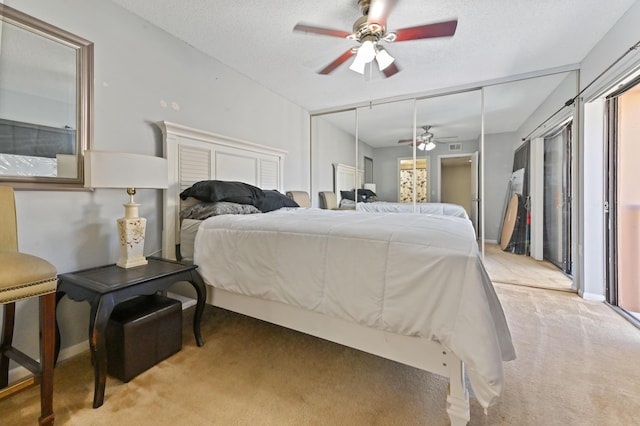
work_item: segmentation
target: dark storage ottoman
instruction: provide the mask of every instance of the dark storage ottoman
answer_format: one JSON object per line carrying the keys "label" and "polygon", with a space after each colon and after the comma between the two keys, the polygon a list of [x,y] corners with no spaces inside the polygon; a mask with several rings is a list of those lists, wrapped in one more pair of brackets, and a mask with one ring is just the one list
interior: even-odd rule
{"label": "dark storage ottoman", "polygon": [[115,307],[108,324],[106,336],[107,352],[107,373],[126,383],[137,375],[177,352],[181,350],[182,340],[182,307],[181,302],[157,294],[149,296],[139,296],[119,304]]}

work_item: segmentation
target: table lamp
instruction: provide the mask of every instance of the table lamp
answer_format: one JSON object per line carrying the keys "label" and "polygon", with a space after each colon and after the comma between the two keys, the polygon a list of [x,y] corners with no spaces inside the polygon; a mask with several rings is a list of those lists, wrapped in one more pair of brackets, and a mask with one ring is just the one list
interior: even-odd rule
{"label": "table lamp", "polygon": [[88,150],[84,152],[85,187],[96,188],[126,188],[127,193],[130,197],[129,202],[124,204],[125,210],[125,216],[117,220],[120,249],[120,257],[116,264],[124,269],[147,264],[147,260],[143,255],[146,224],[146,219],[139,217],[138,210],[139,204],[134,202],[134,196],[137,188],[152,188],[159,189],[168,187],[168,170],[166,158],[130,153]]}

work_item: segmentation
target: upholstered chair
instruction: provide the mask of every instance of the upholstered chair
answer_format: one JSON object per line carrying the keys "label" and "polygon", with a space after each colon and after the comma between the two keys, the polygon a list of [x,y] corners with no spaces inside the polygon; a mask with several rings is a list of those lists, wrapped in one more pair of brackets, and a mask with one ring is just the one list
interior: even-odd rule
{"label": "upholstered chair", "polygon": [[330,191],[322,191],[319,193],[320,199],[320,208],[325,209],[329,209],[333,210],[338,209],[337,198],[335,193]]}
{"label": "upholstered chair", "polygon": [[286,196],[295,201],[300,207],[304,207],[306,208],[311,207],[311,205],[310,198],[308,193],[304,191],[287,191]]}
{"label": "upholstered chair", "polygon": [[[55,342],[55,293],[57,285],[57,272],[55,267],[45,260],[38,257],[18,252],[17,227],[14,193],[11,187],[0,185],[0,302],[4,310],[2,333],[0,337],[0,400],[36,383],[40,383],[41,415],[39,423],[45,425],[52,425],[54,420],[52,397]],[[16,302],[35,297],[39,298],[40,356],[39,362],[12,346],[16,307]],[[34,376],[9,386],[9,363],[10,359],[29,370]]]}

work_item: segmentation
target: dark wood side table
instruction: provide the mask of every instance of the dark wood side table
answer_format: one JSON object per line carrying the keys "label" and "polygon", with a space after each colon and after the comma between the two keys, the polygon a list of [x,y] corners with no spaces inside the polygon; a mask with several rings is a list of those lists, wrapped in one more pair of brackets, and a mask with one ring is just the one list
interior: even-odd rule
{"label": "dark wood side table", "polygon": [[[106,328],[113,309],[118,303],[139,295],[149,295],[166,290],[176,282],[186,281],[192,284],[197,294],[197,301],[193,324],[193,329],[197,345],[202,347],[204,343],[200,331],[200,322],[204,310],[206,295],[205,284],[196,270],[197,266],[158,258],[149,257],[146,265],[126,269],[113,265],[108,265],[60,275],[56,295],[56,307],[65,294],[72,300],[90,302],[91,308],[89,330],[89,339],[92,362],[94,366],[95,382],[93,407],[98,408],[103,404],[106,381],[107,364],[106,343]],[[56,319],[56,347],[55,360],[57,360],[60,349],[60,333]]]}

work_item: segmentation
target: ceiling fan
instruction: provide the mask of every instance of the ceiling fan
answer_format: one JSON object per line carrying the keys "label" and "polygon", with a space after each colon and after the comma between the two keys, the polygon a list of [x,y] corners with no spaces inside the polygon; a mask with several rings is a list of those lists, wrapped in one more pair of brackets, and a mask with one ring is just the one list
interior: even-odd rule
{"label": "ceiling fan", "polygon": [[363,15],[353,24],[353,32],[338,30],[299,23],[294,27],[294,31],[344,38],[357,41],[360,45],[349,49],[317,73],[322,74],[329,74],[355,54],[356,58],[349,68],[363,75],[367,64],[376,61],[379,69],[387,78],[400,71],[394,59],[379,43],[383,41],[389,43],[411,40],[453,36],[457,27],[457,19],[448,21],[411,27],[388,32],[386,26],[387,18],[398,0],[356,0]]}
{"label": "ceiling fan", "polygon": [[[428,151],[432,150],[436,147],[436,143],[447,143],[441,139],[454,139],[458,136],[447,136],[436,139],[434,139],[434,134],[429,131],[432,127],[431,125],[425,125],[421,127],[425,132],[416,136],[416,146],[418,150]],[[398,140],[399,144],[408,142],[413,143],[413,137],[408,139],[402,139]]]}

